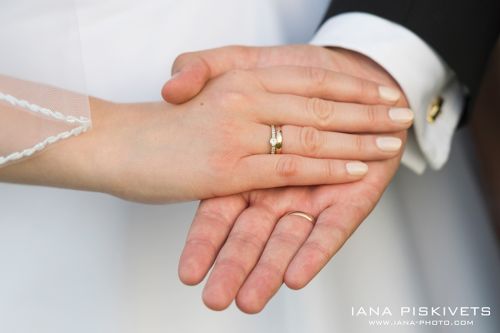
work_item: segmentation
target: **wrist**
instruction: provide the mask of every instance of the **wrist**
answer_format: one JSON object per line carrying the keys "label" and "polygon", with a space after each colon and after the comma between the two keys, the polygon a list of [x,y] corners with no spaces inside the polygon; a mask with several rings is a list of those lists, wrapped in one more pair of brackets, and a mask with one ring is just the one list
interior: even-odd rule
{"label": "wrist", "polygon": [[176,127],[172,125],[176,118],[177,112],[173,110],[166,110],[166,104],[162,102],[152,103],[116,104],[96,100],[95,107],[98,118],[93,129],[93,136],[88,138],[87,148],[94,161],[91,166],[90,175],[96,174],[93,184],[94,190],[108,193],[127,200],[151,203],[172,201],[183,189],[175,186],[180,178],[179,170],[183,167],[170,162],[175,158],[175,148],[182,146],[178,140],[182,139]]}
{"label": "wrist", "polygon": [[99,173],[91,175],[94,168],[96,169],[94,163],[96,159],[96,148],[101,137],[103,123],[105,123],[106,113],[115,107],[113,103],[90,99],[93,118],[93,128],[86,132],[75,137],[71,137],[53,144],[31,157],[0,169],[0,180],[8,182],[59,187],[96,191],[100,191],[101,189]]}

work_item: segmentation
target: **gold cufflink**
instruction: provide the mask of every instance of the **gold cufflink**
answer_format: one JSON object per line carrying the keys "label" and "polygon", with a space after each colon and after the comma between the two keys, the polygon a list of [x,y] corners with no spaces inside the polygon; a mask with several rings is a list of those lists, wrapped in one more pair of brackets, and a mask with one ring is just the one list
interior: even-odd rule
{"label": "gold cufflink", "polygon": [[441,113],[442,107],[443,102],[444,102],[443,98],[439,96],[435,99],[434,99],[429,108],[427,114],[427,122],[431,124],[435,122],[438,117]]}

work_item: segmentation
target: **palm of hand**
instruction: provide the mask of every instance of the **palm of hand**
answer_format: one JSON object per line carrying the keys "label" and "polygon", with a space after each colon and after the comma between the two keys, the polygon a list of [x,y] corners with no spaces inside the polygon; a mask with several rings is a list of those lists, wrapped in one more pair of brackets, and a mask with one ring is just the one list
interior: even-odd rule
{"label": "palm of hand", "polygon": [[[375,206],[399,166],[399,157],[390,160],[369,163],[370,171],[365,178],[357,182],[345,184],[286,188],[253,191],[241,195],[205,200],[201,205],[194,222],[180,262],[179,273],[182,281],[188,284],[198,284],[218,257],[204,291],[204,301],[207,306],[216,310],[225,309],[235,298],[241,310],[248,313],[258,313],[284,282],[291,288],[298,289],[305,286],[340,248]],[[295,210],[304,211],[318,217],[314,229],[304,220],[300,221],[280,220],[286,213]]]}

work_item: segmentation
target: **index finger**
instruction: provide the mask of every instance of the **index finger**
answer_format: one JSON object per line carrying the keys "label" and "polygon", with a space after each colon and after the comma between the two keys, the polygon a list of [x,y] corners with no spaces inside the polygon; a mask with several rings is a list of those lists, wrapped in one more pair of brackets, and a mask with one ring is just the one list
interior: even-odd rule
{"label": "index finger", "polygon": [[260,81],[267,91],[280,94],[289,94],[298,95],[306,97],[313,97],[342,102],[346,102],[366,104],[379,104],[394,105],[401,99],[402,95],[399,89],[382,85],[375,82],[336,72],[321,68],[294,66],[279,66],[277,67],[260,68],[252,70]]}
{"label": "index finger", "polygon": [[194,285],[201,282],[213,264],[217,255],[232,227],[234,222],[239,214],[247,207],[247,203],[245,199],[241,194],[231,196],[216,198],[201,201],[190,229],[179,262],[178,274],[181,281],[188,285]]}

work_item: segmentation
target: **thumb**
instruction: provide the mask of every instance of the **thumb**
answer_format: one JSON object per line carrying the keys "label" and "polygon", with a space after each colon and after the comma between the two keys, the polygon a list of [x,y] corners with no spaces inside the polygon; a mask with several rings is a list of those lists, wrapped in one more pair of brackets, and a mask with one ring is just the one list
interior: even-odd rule
{"label": "thumb", "polygon": [[188,101],[197,95],[204,87],[209,80],[218,76],[232,69],[242,69],[253,68],[257,62],[257,54],[258,50],[254,48],[238,46],[225,47],[196,52],[186,53],[179,55],[172,66],[172,78],[162,87],[162,96],[167,102],[175,104],[180,104]]}
{"label": "thumb", "polygon": [[[184,58],[184,64],[179,65],[177,59],[172,70],[172,76],[170,80],[166,82],[162,89],[162,96],[166,102],[174,104],[180,104],[188,101],[194,97],[200,92],[211,77],[210,67],[208,65],[201,57],[195,56],[189,56],[189,58]],[[181,55],[178,59],[185,55]]]}

